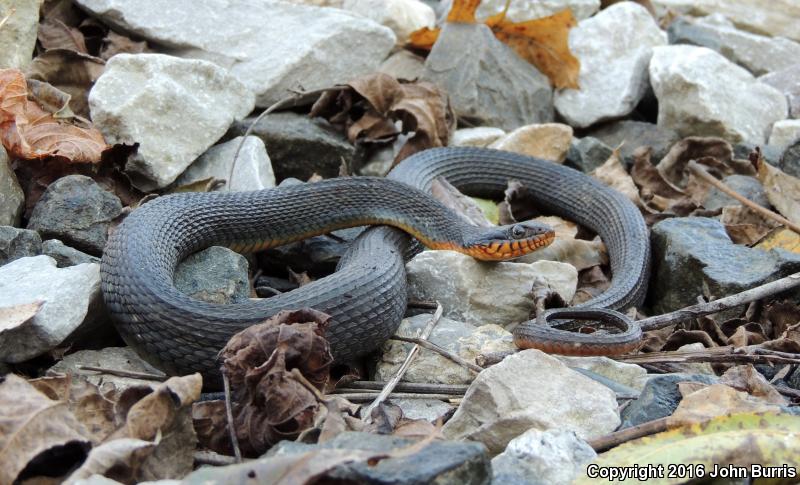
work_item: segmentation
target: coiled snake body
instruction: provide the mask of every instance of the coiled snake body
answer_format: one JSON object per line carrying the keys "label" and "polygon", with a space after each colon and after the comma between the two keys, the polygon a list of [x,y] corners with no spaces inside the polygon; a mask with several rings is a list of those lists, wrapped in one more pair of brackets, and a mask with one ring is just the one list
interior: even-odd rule
{"label": "coiled snake body", "polygon": [[[284,309],[311,307],[331,315],[333,322],[326,333],[336,360],[347,360],[371,351],[393,334],[404,314],[407,302],[404,263],[418,248],[408,233],[386,226],[372,227],[360,235],[342,258],[335,274],[272,298],[225,305],[212,304],[189,298],[174,287],[172,279],[177,263],[188,254],[211,245],[223,245],[242,252],[270,247],[335,229],[372,223],[391,223],[440,248],[469,244],[463,239],[481,237],[450,213],[432,208],[403,183],[429,193],[433,180],[441,175],[467,194],[485,197],[501,196],[510,179],[522,182],[541,209],[571,219],[598,233],[607,246],[613,276],[610,288],[559,318],[581,318],[581,308],[623,309],[639,302],[644,296],[649,268],[649,234],[640,212],[624,196],[578,171],[550,162],[507,152],[472,148],[443,148],[424,151],[404,160],[386,177],[396,183],[357,178],[252,192],[183,194],[158,198],[133,212],[109,239],[101,264],[101,287],[107,305],[123,338],[148,360],[170,373],[202,372],[212,387],[218,380],[217,353],[233,334]],[[630,350],[639,340],[638,326],[620,334],[577,334],[527,322],[517,327],[514,340],[522,347],[536,347],[565,353],[592,354]],[[411,213],[415,221],[398,220],[398,212]],[[534,234],[528,245],[537,245],[541,235]]]}

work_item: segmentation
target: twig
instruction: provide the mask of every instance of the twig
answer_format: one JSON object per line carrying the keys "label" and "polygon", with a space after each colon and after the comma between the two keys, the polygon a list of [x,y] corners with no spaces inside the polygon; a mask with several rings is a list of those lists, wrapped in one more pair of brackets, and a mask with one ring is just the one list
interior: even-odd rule
{"label": "twig", "polygon": [[435,310],[437,306],[436,302],[431,301],[421,300],[409,299],[407,306],[410,307]]}
{"label": "twig", "polygon": [[588,441],[588,444],[598,453],[608,450],[626,442],[639,438],[667,430],[670,423],[670,417],[666,417],[650,421],[619,431]]}
{"label": "twig", "polygon": [[708,302],[692,305],[672,312],[643,319],[638,322],[643,331],[648,331],[662,328],[677,322],[694,318],[742,305],[795,288],[800,287],[800,273],[795,273],[786,277],[733,295]]}
{"label": "twig", "polygon": [[688,162],[688,168],[696,175],[731,197],[735,199],[747,207],[759,213],[760,215],[778,222],[800,235],[800,226],[778,214],[755,203],[736,192],[720,181],[694,160]]}
{"label": "twig", "polygon": [[[363,411],[362,420],[369,424],[372,420],[371,415],[373,410],[382,402],[383,402],[402,378],[419,351],[420,346],[416,343],[409,352],[405,360],[392,378],[388,381],[383,389],[376,399]],[[419,337],[426,340],[430,335],[433,329],[441,317],[443,312],[443,307],[437,301],[437,308],[426,326]]]}
{"label": "twig", "polygon": [[85,365],[79,365],[77,369],[81,370],[94,371],[117,376],[122,377],[141,379],[148,380],[163,381],[168,380],[166,376],[149,373],[107,368]]}
{"label": "twig", "polygon": [[235,464],[237,463],[236,457],[221,454],[211,451],[195,451],[193,456],[195,464],[200,465],[225,466]]}
{"label": "twig", "polygon": [[0,21],[0,29],[5,25],[12,15],[14,15],[16,10],[15,8],[12,8],[8,14],[1,20]]}
{"label": "twig", "polygon": [[[384,399],[419,399],[442,400],[448,400],[463,396],[464,395],[444,394],[407,393],[391,393]],[[380,397],[383,393],[375,392],[358,392],[354,393],[331,394],[346,399],[352,402],[368,402]]]}
{"label": "twig", "polygon": [[[463,395],[469,387],[468,385],[445,384],[425,383],[415,383],[401,382],[396,385],[395,389],[404,392],[429,393],[454,394]],[[386,382],[380,381],[354,381],[345,385],[349,388],[371,390],[381,390],[386,384]]]}
{"label": "twig", "polygon": [[228,429],[232,446],[235,454],[236,463],[242,463],[242,457],[234,424],[232,409],[229,380],[226,372],[223,371],[222,374],[224,390],[226,414],[228,425]]}
{"label": "twig", "polygon": [[394,340],[412,343],[419,345],[429,350],[433,351],[470,370],[479,373],[483,370],[483,368],[475,364],[470,363],[459,356],[429,341],[419,338],[402,337],[402,336],[393,335],[389,340]]}
{"label": "twig", "polygon": [[501,351],[491,352],[479,354],[476,358],[477,364],[484,368],[497,364],[501,362],[507,357],[516,353],[520,350],[513,350],[511,351]]}
{"label": "twig", "polygon": [[628,363],[643,364],[714,362],[718,363],[727,362],[762,364],[800,364],[800,356],[788,357],[784,355],[777,355],[770,353],[754,353],[752,348],[745,347],[737,348],[727,346],[706,349],[701,351],[669,351],[630,355],[615,357],[615,360]]}

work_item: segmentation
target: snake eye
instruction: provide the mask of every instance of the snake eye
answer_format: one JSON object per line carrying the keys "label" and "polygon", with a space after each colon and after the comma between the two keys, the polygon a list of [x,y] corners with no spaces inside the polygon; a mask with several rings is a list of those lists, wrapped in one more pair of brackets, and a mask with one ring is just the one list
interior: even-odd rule
{"label": "snake eye", "polygon": [[519,239],[523,237],[526,233],[526,232],[525,228],[520,225],[515,225],[511,227],[511,236],[516,239]]}

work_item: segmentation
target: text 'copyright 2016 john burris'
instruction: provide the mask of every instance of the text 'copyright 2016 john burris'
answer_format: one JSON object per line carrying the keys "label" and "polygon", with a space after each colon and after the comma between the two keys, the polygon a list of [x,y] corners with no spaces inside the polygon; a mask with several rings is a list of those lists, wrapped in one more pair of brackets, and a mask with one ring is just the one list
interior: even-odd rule
{"label": "text 'copyright 2016 john burris'", "polygon": [[621,481],[631,479],[642,481],[661,478],[693,479],[706,478],[795,478],[799,476],[797,468],[789,465],[773,466],[767,466],[756,464],[742,466],[732,465],[720,465],[716,464],[708,466],[702,464],[636,465],[624,467],[606,467],[593,464],[589,464],[586,471],[589,478],[598,478],[613,481]]}

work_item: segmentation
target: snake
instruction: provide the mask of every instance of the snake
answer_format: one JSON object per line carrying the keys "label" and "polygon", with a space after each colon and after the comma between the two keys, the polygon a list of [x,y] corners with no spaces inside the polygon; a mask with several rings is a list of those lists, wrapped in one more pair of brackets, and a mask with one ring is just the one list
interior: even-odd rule
{"label": "snake", "polygon": [[[394,333],[406,312],[408,302],[405,263],[422,249],[419,242],[433,249],[456,250],[480,259],[497,260],[512,258],[549,244],[554,236],[551,228],[531,221],[484,229],[469,224],[429,195],[435,179],[442,177],[466,195],[500,199],[511,180],[521,183],[540,210],[573,220],[598,234],[607,247],[612,277],[607,290],[575,307],[548,310],[538,321],[520,322],[512,332],[518,347],[572,355],[608,355],[629,352],[641,343],[641,329],[620,311],[641,303],[646,292],[650,263],[649,233],[641,213],[626,196],[583,173],[551,161],[489,148],[445,147],[417,152],[396,165],[385,178],[347,177],[246,192],[182,193],[158,197],[133,210],[109,237],[101,262],[101,289],[108,311],[124,341],[147,361],[170,374],[202,373],[207,386],[214,388],[221,383],[217,355],[232,335],[283,310],[313,308],[332,317],[325,334],[335,361],[347,362],[375,350]],[[242,253],[258,251],[340,229],[369,225],[342,256],[334,273],[293,290],[268,298],[219,305],[191,298],[176,288],[173,279],[178,264],[190,254],[216,244]],[[621,330],[615,333],[578,333],[575,322],[598,317]]]}

